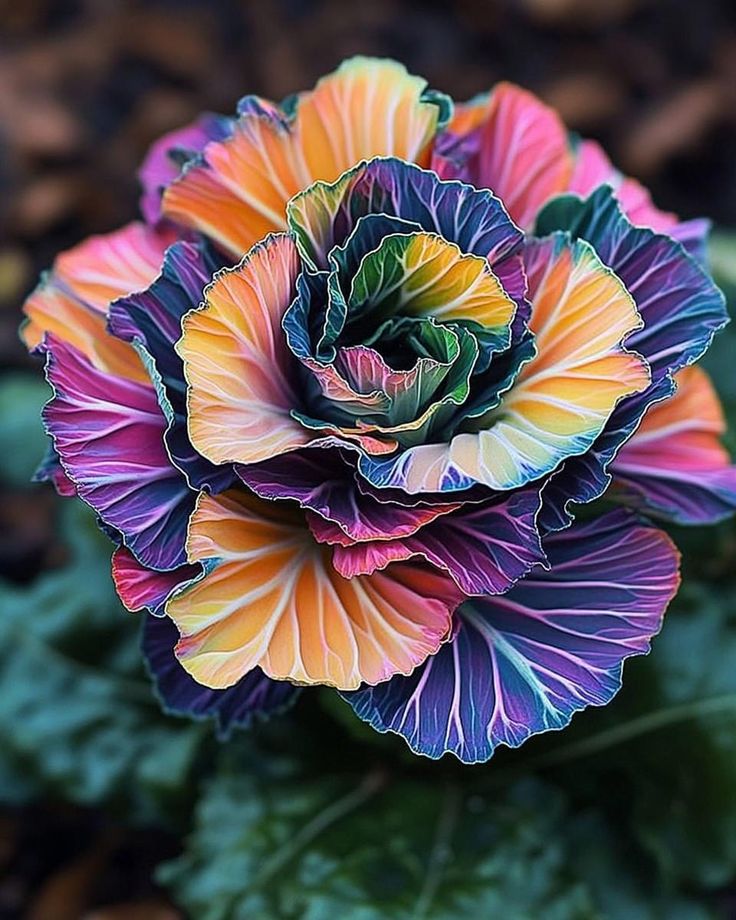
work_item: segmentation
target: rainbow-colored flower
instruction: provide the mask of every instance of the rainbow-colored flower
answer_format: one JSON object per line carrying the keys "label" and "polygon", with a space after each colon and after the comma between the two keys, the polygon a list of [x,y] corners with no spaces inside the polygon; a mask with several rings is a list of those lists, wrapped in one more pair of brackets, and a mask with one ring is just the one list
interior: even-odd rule
{"label": "rainbow-colored flower", "polygon": [[[356,57],[306,92],[280,105],[246,96],[233,119],[210,115],[156,143],[142,169],[144,220],[64,253],[25,305],[24,341],[44,353],[53,395],[43,415],[54,445],[39,474],[89,503],[114,541],[113,576],[127,608],[145,611],[144,652],[167,708],[216,720],[222,733],[289,704],[301,686],[330,685],[377,730],[398,732],[419,754],[485,761],[499,744],[517,746],[534,733],[567,725],[575,710],[608,702],[620,686],[624,658],[646,652],[678,583],[678,554],[669,539],[640,515],[688,524],[718,520],[736,509],[736,472],[719,442],[724,418],[706,374],[692,366],[727,320],[723,298],[704,266],[705,221],[682,222],[656,209],[643,187],[617,173],[596,143],[571,138],[555,113],[525,90],[504,83],[472,103],[456,105],[394,62]],[[626,507],[575,524],[575,508],[604,495]]]}

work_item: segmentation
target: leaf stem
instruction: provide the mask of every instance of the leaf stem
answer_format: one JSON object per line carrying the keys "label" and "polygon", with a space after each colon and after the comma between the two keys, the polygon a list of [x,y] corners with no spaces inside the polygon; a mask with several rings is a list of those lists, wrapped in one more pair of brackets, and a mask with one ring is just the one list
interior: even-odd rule
{"label": "leaf stem", "polygon": [[559,747],[528,762],[528,766],[539,767],[554,766],[595,754],[614,746],[672,724],[704,716],[708,716],[730,711],[736,712],[736,694],[725,694],[703,700],[671,706],[643,715],[574,743]]}
{"label": "leaf stem", "polygon": [[325,808],[307,823],[289,840],[268,859],[264,862],[252,883],[252,888],[257,888],[268,882],[302,849],[314,840],[330,826],[361,806],[386,785],[387,778],[385,773],[376,770],[368,773],[357,787]]}

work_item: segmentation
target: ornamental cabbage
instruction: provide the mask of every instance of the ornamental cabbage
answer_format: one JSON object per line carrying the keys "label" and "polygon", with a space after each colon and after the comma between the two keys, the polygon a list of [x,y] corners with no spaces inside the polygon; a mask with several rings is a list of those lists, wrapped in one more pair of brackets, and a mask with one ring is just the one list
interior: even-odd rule
{"label": "ornamental cabbage", "polygon": [[[167,709],[216,721],[220,734],[289,706],[302,686],[329,685],[376,730],[400,733],[414,751],[434,758],[450,752],[466,763],[487,760],[498,745],[517,746],[535,732],[565,727],[576,710],[608,702],[620,687],[624,659],[647,651],[678,584],[678,551],[651,519],[695,525],[719,520],[736,509],[736,472],[719,441],[724,425],[717,395],[696,363],[727,319],[724,300],[705,267],[706,221],[681,221],[655,207],[643,186],[617,172],[597,143],[570,137],[556,113],[523,89],[505,83],[469,103],[456,105],[393,61],[354,58],[306,92],[277,105],[249,95],[232,118],[208,115],[156,143],[141,169],[143,220],[64,252],[25,305],[24,341],[44,355],[53,395],[43,415],[53,445],[38,475],[89,504],[114,542],[113,578],[125,607],[145,613],[143,651]],[[577,510],[603,495],[621,507],[576,521]]]}

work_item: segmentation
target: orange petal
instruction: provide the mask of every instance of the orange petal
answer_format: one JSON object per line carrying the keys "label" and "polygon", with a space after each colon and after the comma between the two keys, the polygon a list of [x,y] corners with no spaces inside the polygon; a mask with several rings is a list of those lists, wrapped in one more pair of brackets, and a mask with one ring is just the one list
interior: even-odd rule
{"label": "orange petal", "polygon": [[641,318],[631,297],[617,276],[601,263],[591,246],[583,241],[568,243],[561,234],[531,247],[526,261],[532,310],[530,325],[535,334],[537,354],[521,371],[518,379],[498,409],[498,422],[480,436],[487,443],[481,454],[502,465],[505,457],[513,466],[522,458],[532,459],[547,471],[567,455],[581,453],[591,445],[621,397],[644,390],[651,378],[644,358],[623,348],[622,341],[634,330],[641,327]]}
{"label": "orange petal", "polygon": [[617,454],[611,466],[614,477],[613,496],[649,514],[682,524],[713,523],[731,516],[736,508],[736,469],[720,439],[727,427],[718,396],[707,374],[697,366],[689,366],[676,373],[677,391],[671,398],[652,405],[638,428]]}
{"label": "orange petal", "polygon": [[213,497],[202,493],[190,524],[188,555],[191,562],[216,559],[219,563],[197,582],[169,601],[166,610],[182,634],[175,653],[185,668],[197,681],[213,688],[229,687],[257,665],[271,678],[307,684],[325,684],[344,689],[356,689],[363,681],[373,685],[398,673],[406,674],[436,651],[449,634],[452,610],[460,598],[443,576],[423,567],[401,563],[374,575],[345,579],[332,568],[330,549],[315,542],[302,520],[274,505],[239,491]]}
{"label": "orange petal", "polygon": [[93,236],[58,257],[54,267],[54,275],[63,285],[68,287],[89,306],[103,313],[107,313],[110,302],[119,297],[146,289],[159,273],[166,248],[175,240],[172,234],[155,231],[136,221],[108,234]]}
{"label": "orange petal", "polygon": [[730,454],[720,441],[727,427],[720,400],[707,373],[698,366],[690,366],[682,369],[675,376],[677,390],[673,396],[651,406],[638,428],[617,454],[612,470],[623,473],[633,470],[663,477],[680,472],[704,475],[730,466]]}
{"label": "orange petal", "polygon": [[238,258],[267,233],[286,229],[285,206],[290,198],[319,179],[330,182],[363,159],[391,155],[426,165],[428,161],[428,146],[437,129],[440,109],[437,103],[424,99],[425,81],[411,75],[397,62],[357,57],[343,63],[337,71],[321,80],[313,91],[298,97],[294,118],[289,120],[261,107],[261,111],[250,110],[241,115],[229,139],[207,145],[201,163],[190,168],[164,192],[163,213],[176,222],[204,232]]}
{"label": "orange petal", "polygon": [[52,271],[29,297],[24,306],[26,321],[20,333],[28,349],[36,348],[48,331],[79,349],[101,370],[137,381],[148,382],[149,378],[132,346],[113,337],[106,329],[106,316],[110,301],[145,288],[157,277],[170,238],[135,222],[109,234],[92,237],[58,257]]}

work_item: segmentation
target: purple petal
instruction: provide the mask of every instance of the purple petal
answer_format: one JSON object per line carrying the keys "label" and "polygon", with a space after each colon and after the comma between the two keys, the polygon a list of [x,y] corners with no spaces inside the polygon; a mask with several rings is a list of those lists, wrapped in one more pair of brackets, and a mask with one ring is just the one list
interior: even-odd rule
{"label": "purple petal", "polygon": [[458,245],[461,251],[487,257],[492,265],[513,254],[521,244],[522,234],[510,219],[501,202],[489,190],[479,190],[459,182],[442,182],[435,173],[394,158],[379,158],[359,165],[331,185],[318,183],[296,196],[287,206],[288,220],[306,264],[316,270],[328,269],[327,255],[334,246],[343,244],[360,218],[370,214],[382,214],[414,222],[427,231],[438,233],[441,237]]}
{"label": "purple petal", "polygon": [[218,467],[203,458],[192,446],[187,429],[186,384],[184,378],[183,363],[173,347],[181,335],[181,322],[183,315],[200,304],[204,288],[212,279],[213,274],[222,267],[222,261],[204,241],[195,242],[177,242],[167,250],[160,276],[145,290],[115,301],[109,310],[109,330],[119,338],[142,346],[160,381],[165,410],[170,419],[165,441],[176,464],[186,475],[195,489],[206,487],[215,493],[230,486],[235,478],[229,467]]}
{"label": "purple petal", "polygon": [[615,497],[627,505],[635,506],[651,516],[686,525],[700,525],[716,523],[732,516],[736,511],[736,466],[730,465],[717,469],[702,470],[682,468],[678,470],[666,469],[657,470],[651,466],[637,467],[627,458],[615,470]]}
{"label": "purple petal", "polygon": [[667,231],[669,236],[681,243],[687,252],[701,264],[705,265],[707,261],[707,246],[712,224],[708,219],[700,218],[679,223]]}
{"label": "purple petal", "polygon": [[427,507],[405,507],[398,503],[383,502],[359,490],[356,485],[354,468],[339,450],[314,448],[296,451],[256,464],[238,467],[237,472],[241,479],[263,499],[292,499],[315,513],[309,522],[319,542],[341,543],[398,537],[412,533],[427,522],[458,507],[456,503],[445,503]]}
{"label": "purple petal", "polygon": [[534,571],[504,595],[470,600],[459,609],[454,637],[408,677],[396,677],[385,683],[342,694],[359,716],[382,732],[391,731],[402,735],[414,751],[436,759],[449,751],[466,763],[486,761],[500,744],[515,748],[535,733],[566,727],[576,710],[606,704],[620,688],[623,662],[629,656],[646,653],[678,584],[678,553],[666,535],[638,523],[631,514],[616,512],[591,523],[577,525],[546,542],[551,571]]}
{"label": "purple petal", "polygon": [[295,701],[301,689],[288,683],[269,679],[257,667],[227,690],[214,690],[197,683],[183,668],[174,655],[174,648],[179,638],[178,629],[168,617],[146,616],[142,636],[142,649],[159,697],[166,712],[201,720],[206,719],[215,720],[217,736],[224,741],[236,727],[247,727],[257,718],[264,718],[285,710]]}
{"label": "purple petal", "polygon": [[332,562],[339,573],[349,578],[384,568],[391,562],[421,556],[449,573],[463,592],[469,595],[499,594],[505,591],[534,565],[546,562],[535,520],[541,503],[539,490],[529,488],[510,494],[504,494],[479,506],[462,508],[425,525],[412,534],[401,538],[335,546]]}
{"label": "purple petal", "polygon": [[170,462],[163,440],[166,423],[153,387],[104,373],[93,366],[82,353],[69,344],[48,335],[45,345],[47,356],[46,374],[55,394],[44,410],[44,421],[66,473],[75,484],[79,495],[90,504],[106,525],[120,531],[125,543],[140,562],[152,568],[173,569],[187,561],[184,546],[189,515],[193,509],[195,494],[189,490],[183,476]]}
{"label": "purple petal", "polygon": [[76,495],[76,488],[72,480],[68,477],[52,444],[49,443],[44,457],[33,475],[33,482],[51,482],[58,495],[65,497]]}

